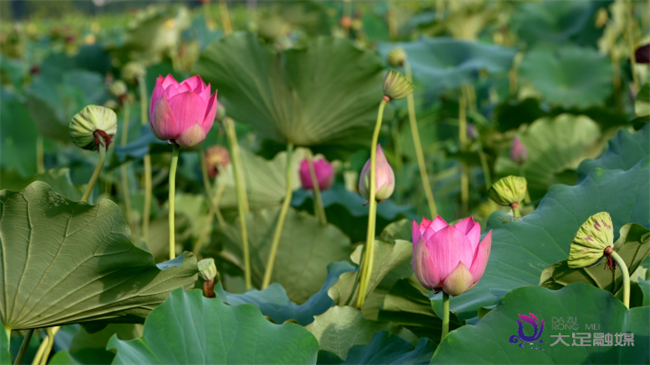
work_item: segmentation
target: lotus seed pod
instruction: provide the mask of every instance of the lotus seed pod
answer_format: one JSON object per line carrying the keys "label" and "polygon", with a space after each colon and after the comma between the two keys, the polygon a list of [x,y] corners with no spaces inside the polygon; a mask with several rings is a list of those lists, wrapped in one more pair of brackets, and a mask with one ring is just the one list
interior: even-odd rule
{"label": "lotus seed pod", "polygon": [[146,68],[141,63],[137,62],[129,62],[123,67],[121,71],[121,75],[122,79],[130,83],[136,83],[138,79],[144,77],[146,74]]}
{"label": "lotus seed pod", "polygon": [[609,247],[614,248],[613,238],[614,234],[611,216],[606,212],[601,212],[591,216],[583,223],[573,239],[570,246],[570,251],[568,261],[568,265],[570,269],[582,268],[594,265],[605,255],[605,250]]}
{"label": "lotus seed pod", "polygon": [[412,83],[407,80],[406,77],[399,72],[391,69],[387,74],[384,80],[383,85],[383,89],[384,95],[391,99],[396,100],[404,98],[409,95],[413,92],[415,88]]}
{"label": "lotus seed pod", "polygon": [[107,149],[111,142],[117,131],[117,117],[114,111],[106,107],[95,105],[88,105],[81,111],[73,116],[72,120],[69,126],[70,136],[75,145],[83,149],[90,150],[99,150],[99,145],[103,146]]}
{"label": "lotus seed pod", "polygon": [[199,261],[198,265],[199,273],[200,278],[205,281],[209,281],[215,279],[215,281],[219,281],[219,276],[220,276],[213,258],[203,259],[203,260]]}
{"label": "lotus seed pod", "polygon": [[513,176],[509,176],[501,179],[492,185],[488,191],[488,196],[499,205],[508,206],[515,208],[525,199],[527,188],[527,180],[523,177]]}
{"label": "lotus seed pod", "polygon": [[387,60],[389,65],[396,67],[400,67],[403,66],[406,61],[407,57],[407,55],[405,51],[401,48],[400,47],[396,47],[391,50],[388,54]]}
{"label": "lotus seed pod", "polygon": [[119,99],[124,97],[127,93],[128,92],[127,85],[121,80],[117,80],[111,84],[108,90],[111,94],[112,95]]}

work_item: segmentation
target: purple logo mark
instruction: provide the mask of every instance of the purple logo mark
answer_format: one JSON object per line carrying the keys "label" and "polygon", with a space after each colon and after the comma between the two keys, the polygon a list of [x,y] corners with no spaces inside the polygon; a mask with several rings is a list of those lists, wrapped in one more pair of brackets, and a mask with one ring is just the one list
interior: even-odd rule
{"label": "purple logo mark", "polygon": [[[518,331],[518,335],[512,335],[509,339],[509,343],[517,343],[520,341],[519,347],[523,348],[527,348],[545,351],[541,348],[533,347],[535,344],[539,344],[543,343],[543,340],[539,340],[542,334],[544,327],[544,319],[541,320],[541,324],[538,319],[533,313],[529,313],[530,316],[520,314],[519,317],[522,320],[516,320],[519,326]],[[527,323],[531,325],[533,329],[533,332],[532,336],[527,336],[524,331],[524,327],[522,321]]]}

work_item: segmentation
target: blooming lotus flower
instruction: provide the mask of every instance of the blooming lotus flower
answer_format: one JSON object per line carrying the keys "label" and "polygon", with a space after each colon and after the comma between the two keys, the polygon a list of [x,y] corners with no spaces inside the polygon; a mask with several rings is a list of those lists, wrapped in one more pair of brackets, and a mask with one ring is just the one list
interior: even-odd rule
{"label": "blooming lotus flower", "polygon": [[[379,202],[386,200],[392,195],[395,187],[395,178],[394,173],[383,152],[380,145],[378,143],[376,151],[376,183],[377,181],[376,200]],[[369,177],[370,171],[371,159],[368,159],[361,173],[359,183],[359,192],[364,198],[369,199],[370,191],[370,182]]]}
{"label": "blooming lotus flower", "polygon": [[435,220],[430,221],[425,218],[419,226],[414,220],[412,234],[413,250],[412,267],[417,278],[423,286],[437,293],[441,291],[453,296],[457,296],[470,289],[479,281],[483,274],[489,257],[491,246],[491,230],[479,244],[481,231],[480,224],[470,217],[452,226],[438,216]]}
{"label": "blooming lotus flower", "polygon": [[519,138],[515,136],[512,142],[512,145],[510,151],[510,156],[516,163],[520,165],[524,163],[528,159],[527,151],[525,147]]}
{"label": "blooming lotus flower", "polygon": [[169,74],[166,78],[158,77],[152,96],[149,113],[150,119],[150,125],[155,136],[160,139],[173,142],[183,147],[191,147],[204,140],[214,121],[218,107],[216,89],[214,95],[210,95],[211,84],[206,85],[198,75],[191,77],[180,84]]}
{"label": "blooming lotus flower", "polygon": [[[334,178],[333,169],[333,165],[322,159],[312,162],[314,170],[320,191],[328,190],[332,186]],[[313,190],[313,185],[308,162],[306,158],[301,161],[299,172],[302,186],[305,190]]]}

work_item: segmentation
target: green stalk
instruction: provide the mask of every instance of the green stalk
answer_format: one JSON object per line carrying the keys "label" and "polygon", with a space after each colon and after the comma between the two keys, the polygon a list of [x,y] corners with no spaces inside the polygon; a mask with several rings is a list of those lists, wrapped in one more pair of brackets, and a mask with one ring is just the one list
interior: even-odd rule
{"label": "green stalk", "polygon": [[[87,202],[90,196],[95,184],[98,179],[103,167],[106,155],[106,151],[107,147],[105,147],[106,142],[99,146],[99,153],[100,157],[98,162],[89,182],[83,195],[81,201]],[[102,136],[98,136],[99,140],[103,142]]]}
{"label": "green stalk", "polygon": [[175,143],[173,143],[173,147],[171,165],[169,175],[169,236],[170,260],[175,258],[175,189],[175,179],[179,155],[179,146]]}
{"label": "green stalk", "polygon": [[357,303],[356,307],[360,309],[364,304],[369,284],[374,258],[374,243],[376,231],[376,210],[377,206],[376,195],[377,186],[376,169],[376,152],[383,116],[385,106],[390,99],[386,95],[381,102],[379,107],[377,120],[372,139],[371,148],[370,180],[369,203],[369,215],[367,237],[366,245],[364,255],[364,260],[362,264],[360,281],[359,282],[359,294],[357,298]]}
{"label": "green stalk", "polygon": [[229,15],[228,7],[226,1],[224,0],[219,0],[219,2],[220,12],[224,29],[224,34],[227,36],[231,34],[232,32],[232,27]]}
{"label": "green stalk", "polygon": [[514,207],[516,206],[511,206],[511,207],[513,211],[513,217],[517,218],[520,217],[520,211],[518,206]]}
{"label": "green stalk", "polygon": [[207,169],[207,165],[205,156],[202,150],[197,151],[199,156],[203,183],[208,203],[210,209],[212,209],[212,199],[213,195],[212,195],[210,183]]}
{"label": "green stalk", "polygon": [[632,26],[634,21],[633,10],[633,3],[634,2],[630,1],[629,17],[625,31],[625,38],[627,38],[628,46],[630,50],[630,54],[631,70],[633,78],[634,92],[638,92],[640,90],[639,79],[636,70],[636,63],[634,43]]}
{"label": "green stalk", "polygon": [[237,196],[239,218],[240,222],[244,259],[245,284],[247,290],[252,288],[250,257],[248,243],[246,223],[246,214],[249,210],[244,176],[243,175],[243,167],[234,122],[231,118],[226,117],[223,123],[225,127],[230,149],[231,162],[232,164]]}
{"label": "green stalk", "polygon": [[[467,140],[467,131],[466,108],[466,99],[462,93],[459,99],[459,149],[462,153],[465,151]],[[461,161],[461,206],[462,216],[465,216],[468,212],[469,190],[468,168],[465,163]]]}
{"label": "green stalk", "polygon": [[[447,293],[443,292],[443,311],[442,326],[441,341],[445,338],[449,331],[449,321],[450,305],[449,296]],[[432,307],[433,305],[433,300],[432,302]]]}
{"label": "green stalk", "polygon": [[[412,93],[407,96],[407,101],[410,126],[418,163],[423,186],[425,194],[431,215],[431,219],[435,219],[438,215],[437,209],[427,171],[423,150],[421,144],[417,122],[413,95]],[[404,64],[406,77],[408,81],[412,81],[412,73],[410,65],[407,60]]]}
{"label": "green stalk", "polygon": [[[124,162],[120,167],[121,175],[121,179],[123,192],[123,196],[125,207],[127,220],[131,229],[133,233],[134,227],[132,226],[131,213],[131,209],[130,192],[127,173],[127,166]],[[124,105],[124,120],[121,141],[122,146],[126,145],[128,141],[129,124],[130,114],[130,108],[129,104],[126,100],[123,105]]]}
{"label": "green stalk", "polygon": [[621,270],[623,278],[623,302],[625,306],[629,309],[630,294],[630,283],[629,272],[626,264],[624,260],[620,257],[618,253],[614,251],[611,255],[612,259],[617,263]]}
{"label": "green stalk", "polygon": [[286,174],[285,178],[286,182],[286,188],[285,197],[278,219],[272,243],[268,261],[266,267],[261,290],[267,288],[270,284],[274,266],[274,262],[277,254],[280,239],[284,223],[289,207],[292,196],[292,164],[293,144],[290,140],[287,144],[286,159],[286,169],[285,167]]}
{"label": "green stalk", "polygon": [[45,171],[44,164],[44,147],[43,145],[44,143],[42,135],[38,134],[37,137],[36,143],[37,161],[37,173],[42,173]]}
{"label": "green stalk", "polygon": [[58,326],[54,326],[56,327],[46,328],[47,334],[47,338],[48,340],[46,345],[45,350],[42,354],[40,365],[46,365],[50,353],[53,347],[54,343],[54,338],[56,334],[60,329],[62,327]]}
{"label": "green stalk", "polygon": [[315,171],[311,157],[311,152],[307,156],[307,160],[309,168],[315,197],[314,198],[314,212],[319,219],[323,225],[327,225],[327,220],[320,193],[320,189]]}
{"label": "green stalk", "polygon": [[195,243],[193,251],[198,258],[204,243],[206,240],[210,231],[214,217],[215,215],[220,226],[223,227],[225,224],[218,207],[220,199],[223,193],[226,184],[219,184],[215,193],[214,197],[208,197],[212,201],[209,212],[199,237]]}
{"label": "green stalk", "polygon": [[478,152],[480,159],[483,172],[486,184],[487,189],[488,188],[492,185],[491,180],[491,178],[489,168],[485,154],[483,150],[481,145],[478,151]]}
{"label": "green stalk", "polygon": [[[34,332],[34,328],[27,330],[27,333],[23,339],[21,346],[14,362],[14,364],[21,364],[30,342]],[[10,338],[11,329],[7,329],[8,338],[8,342]]]}
{"label": "green stalk", "polygon": [[[149,231],[150,213],[152,197],[152,176],[151,157],[149,153],[146,153],[143,159],[144,167],[144,200],[142,218],[142,237],[147,246],[149,243]],[[141,108],[141,124],[145,126],[148,122],[147,113],[147,94],[145,82],[145,76],[138,77]]]}

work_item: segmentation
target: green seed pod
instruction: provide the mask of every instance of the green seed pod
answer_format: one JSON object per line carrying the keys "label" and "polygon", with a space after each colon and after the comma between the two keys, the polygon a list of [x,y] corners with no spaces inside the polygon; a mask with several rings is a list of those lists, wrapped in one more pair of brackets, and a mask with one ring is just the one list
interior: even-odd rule
{"label": "green seed pod", "polygon": [[602,258],[607,248],[614,246],[613,239],[614,234],[611,216],[606,212],[600,212],[589,217],[586,222],[582,224],[571,243],[568,261],[568,265],[570,269],[582,268],[594,265]]}
{"label": "green seed pod", "polygon": [[70,135],[72,140],[78,147],[88,150],[99,150],[99,145],[103,146],[107,149],[111,142],[117,131],[117,117],[114,111],[106,107],[95,105],[88,105],[81,111],[73,116],[72,120],[69,126]]}
{"label": "green seed pod", "polygon": [[200,278],[205,281],[209,281],[217,278],[216,281],[218,281],[219,274],[215,264],[214,259],[210,258],[201,260],[198,264],[199,274]]}
{"label": "green seed pod", "polygon": [[121,98],[125,96],[126,95],[128,91],[127,86],[122,80],[117,80],[111,84],[108,90],[113,96],[117,98]]}
{"label": "green seed pod", "polygon": [[141,63],[132,61],[128,63],[123,67],[121,71],[121,75],[122,79],[132,84],[138,82],[136,81],[146,75],[146,71],[145,67]]}
{"label": "green seed pod", "polygon": [[388,54],[387,58],[388,64],[395,67],[399,67],[403,66],[406,61],[407,57],[407,55],[405,51],[401,48],[400,47],[396,47],[391,50]]}
{"label": "green seed pod", "polygon": [[407,80],[406,77],[399,72],[391,69],[387,74],[384,80],[383,85],[383,89],[384,95],[391,99],[396,100],[404,98],[411,94],[415,88],[412,83]]}
{"label": "green seed pod", "polygon": [[501,179],[492,185],[488,191],[488,196],[495,202],[500,205],[507,206],[512,206],[514,208],[525,199],[527,188],[527,182],[524,177],[508,176]]}

